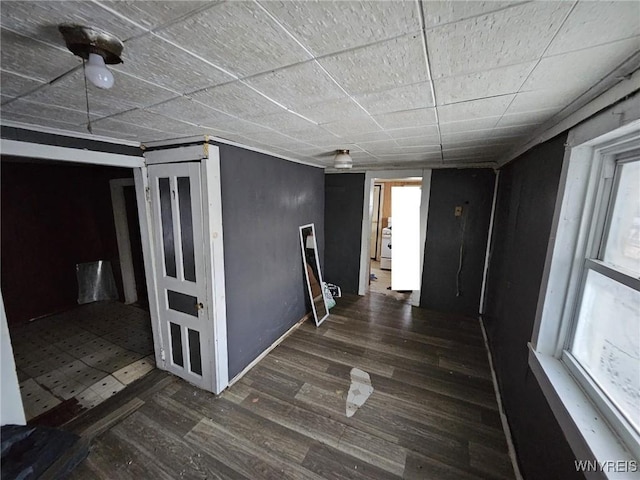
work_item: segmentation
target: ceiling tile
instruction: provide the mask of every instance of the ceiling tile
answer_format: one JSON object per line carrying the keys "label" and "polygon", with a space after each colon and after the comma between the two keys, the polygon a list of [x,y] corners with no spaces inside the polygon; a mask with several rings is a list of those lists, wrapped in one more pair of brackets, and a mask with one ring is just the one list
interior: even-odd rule
{"label": "ceiling tile", "polygon": [[[70,52],[53,47],[33,39],[2,29],[1,36],[0,62],[3,69],[46,82],[54,79],[81,64],[81,60]],[[4,18],[4,6],[7,2],[2,3],[2,18]]]}
{"label": "ceiling tile", "polygon": [[557,113],[558,109],[555,108],[551,109],[537,111],[520,113],[505,114],[496,125],[497,128],[526,125],[531,125],[535,127],[545,123],[547,121]]}
{"label": "ceiling tile", "polygon": [[376,1],[339,1],[335,2],[291,1],[282,2],[264,1],[260,3],[283,24],[286,29],[317,56],[329,54],[399,36],[420,30],[419,12],[414,1],[374,2]]}
{"label": "ceiling tile", "polygon": [[77,110],[27,101],[23,99],[18,99],[10,103],[2,106],[2,117],[4,118],[11,114],[27,115],[28,116],[54,120],[60,122],[78,125],[87,123],[87,118],[86,111]]}
{"label": "ceiling tile", "polygon": [[454,146],[459,142],[486,141],[492,139],[493,135],[493,130],[486,129],[488,130],[480,130],[460,132],[448,133],[443,133],[441,134],[443,145]]}
{"label": "ceiling tile", "polygon": [[429,80],[427,72],[422,40],[421,35],[409,35],[384,42],[324,58],[319,61],[339,83],[344,88],[352,95],[369,93],[421,82]]}
{"label": "ceiling tile", "polygon": [[536,61],[519,64],[450,77],[441,78],[434,81],[436,97],[439,105],[466,101],[509,94],[516,93],[536,64]]}
{"label": "ceiling tile", "polygon": [[86,1],[2,1],[1,25],[23,35],[41,40],[66,49],[64,41],[58,30],[58,25],[65,23],[93,26],[111,33],[123,41],[134,36],[142,34],[145,30],[137,27],[115,15],[108,12],[95,3]]}
{"label": "ceiling tile", "polygon": [[434,79],[479,71],[534,60],[540,57],[551,40],[571,6],[571,2],[531,2],[489,14],[427,30],[427,45]]}
{"label": "ceiling tile", "polygon": [[150,30],[169,23],[205,6],[213,6],[218,1],[189,1],[185,0],[175,1],[149,1],[129,0],[107,1],[100,0],[99,3],[117,12],[127,18]]}
{"label": "ceiling tile", "polygon": [[[174,93],[121,73],[116,75],[114,86],[108,90],[99,89],[88,82],[90,111],[103,116],[110,115],[134,108],[155,104],[173,97]],[[28,100],[43,103],[73,108],[80,110],[86,110],[86,102],[82,69],[62,78],[58,81],[39,90],[27,96]]]}
{"label": "ceiling tile", "polygon": [[247,79],[246,83],[282,104],[290,108],[294,109],[311,104],[343,98],[345,94],[324,72],[314,60],[290,67],[271,72]]}
{"label": "ceiling tile", "polygon": [[438,108],[438,116],[441,123],[447,122],[466,121],[480,118],[503,115],[515,95],[502,95],[504,96],[486,98],[440,106]]}
{"label": "ceiling tile", "polygon": [[347,97],[341,99],[322,102],[294,108],[294,111],[320,124],[328,123],[337,121],[341,119],[346,119],[361,116],[364,112],[357,104]]}
{"label": "ceiling tile", "polygon": [[502,116],[498,115],[497,116],[485,117],[446,123],[440,123],[440,130],[443,134],[456,133],[479,130],[489,130],[495,127],[495,126]]}
{"label": "ceiling tile", "polygon": [[207,107],[186,97],[179,97],[157,105],[150,107],[147,110],[180,120],[199,125],[216,126],[230,120],[235,121],[236,119],[224,113]]}
{"label": "ceiling tile", "polygon": [[[604,2],[580,1],[576,6],[547,51],[547,55],[553,55],[586,48],[627,38],[640,35],[640,1],[622,1]],[[640,41],[636,45],[640,48]]]}
{"label": "ceiling tile", "polygon": [[182,93],[188,93],[206,87],[232,81],[233,77],[186,53],[153,35],[146,35],[127,42],[123,54],[123,63],[113,67],[114,70],[125,72],[166,88]]}
{"label": "ceiling tile", "polygon": [[319,126],[314,126],[301,130],[284,130],[283,133],[298,140],[303,141],[317,145],[323,145],[329,143],[333,143],[337,141],[341,141],[341,139],[334,134]]}
{"label": "ceiling tile", "polygon": [[[348,141],[355,143],[366,142],[380,140],[390,140],[391,138],[386,131],[375,131],[374,132],[370,132],[350,134],[348,137]],[[342,139],[346,141],[343,135],[340,135]]]}
{"label": "ceiling tile", "polygon": [[283,112],[283,109],[240,82],[235,82],[211,88],[189,95],[193,99],[217,109],[239,117],[251,117]]}
{"label": "ceiling tile", "polygon": [[429,125],[425,126],[421,126],[388,130],[384,131],[393,138],[397,138],[398,139],[402,138],[417,137],[421,136],[425,137],[432,137],[438,135],[438,127],[435,125]]}
{"label": "ceiling tile", "polygon": [[144,126],[118,121],[111,118],[107,118],[92,122],[93,131],[108,130],[113,132],[117,132],[133,134],[141,141],[150,141],[161,138],[172,137],[166,132]]}
{"label": "ceiling tile", "polygon": [[1,81],[0,89],[3,95],[10,97],[17,97],[45,84],[43,82],[30,78],[14,74],[8,71],[2,70],[0,73],[0,83]]}
{"label": "ceiling tile", "polygon": [[83,125],[74,124],[41,116],[33,116],[9,112],[5,112],[3,109],[2,116],[3,121],[12,121],[30,125],[43,126],[69,131],[87,133],[87,128]]}
{"label": "ceiling tile", "polygon": [[374,115],[373,118],[385,129],[394,129],[419,126],[424,125],[431,125],[436,123],[436,116],[434,108],[422,108],[419,109],[395,112],[378,115]]}
{"label": "ceiling tile", "polygon": [[491,134],[491,138],[495,139],[499,138],[503,138],[516,137],[520,136],[533,134],[536,130],[530,125],[525,125],[521,126],[513,126],[497,127],[492,130]]}
{"label": "ceiling tile", "polygon": [[354,98],[372,115],[433,106],[434,104],[432,95],[430,82],[424,82],[416,84],[409,85],[357,96]]}
{"label": "ceiling tile", "polygon": [[550,109],[554,108],[559,110],[566,106],[574,99],[583,92],[578,88],[572,88],[568,89],[562,88],[552,88],[530,91],[524,91],[517,94],[507,111],[509,113],[517,113],[533,111]]}
{"label": "ceiling tile", "polygon": [[378,139],[371,141],[367,141],[357,142],[358,146],[364,150],[370,152],[376,150],[386,149],[393,148],[398,148],[398,145],[395,140],[386,138],[384,139]]}
{"label": "ceiling tile", "polygon": [[386,154],[376,155],[376,157],[386,162],[393,162],[408,161],[438,161],[441,157],[439,152],[437,153],[417,153],[395,154]]}
{"label": "ceiling tile", "polygon": [[555,56],[543,58],[523,86],[523,90],[553,89],[561,85],[563,90],[574,89],[585,91],[609,73],[627,58],[637,51],[639,46],[638,39],[628,39],[622,41]]}
{"label": "ceiling tile", "polygon": [[353,134],[377,132],[381,132],[380,128],[370,117],[363,113],[361,117],[355,117],[325,124],[322,126],[329,131],[344,138],[348,138]]}
{"label": "ceiling tile", "polygon": [[399,138],[395,140],[398,145],[403,147],[422,146],[439,146],[440,138],[437,134],[433,136],[423,136],[403,138]]}
{"label": "ceiling tile", "polygon": [[294,140],[291,138],[274,131],[272,132],[258,133],[252,134],[248,137],[253,141],[263,143],[268,145],[282,147],[282,146],[291,144]]}
{"label": "ceiling tile", "polygon": [[[144,110],[136,109],[110,117],[108,120],[119,122],[123,122],[128,124],[137,125],[156,130],[173,133],[177,136],[180,135],[197,134],[197,127]],[[97,124],[103,123],[106,119],[102,119],[95,122]]]}
{"label": "ceiling tile", "polygon": [[237,75],[246,76],[304,61],[310,58],[302,48],[292,39],[255,4],[246,2],[225,2],[159,31],[160,36],[167,38],[192,52]]}
{"label": "ceiling tile", "polygon": [[424,155],[429,154],[434,156],[439,155],[440,150],[440,146],[416,147],[400,147],[396,146],[394,147],[389,147],[369,149],[367,151],[377,156],[382,157],[393,155]]}
{"label": "ceiling tile", "polygon": [[298,116],[281,109],[281,113],[277,113],[273,114],[256,117],[251,117],[251,121],[277,131],[291,130],[293,131],[306,129],[312,127],[314,124]]}
{"label": "ceiling tile", "polygon": [[440,1],[430,0],[422,3],[425,21],[425,24],[427,28],[443,24],[450,23],[478,16],[513,6],[524,2],[512,1],[482,1],[474,0]]}

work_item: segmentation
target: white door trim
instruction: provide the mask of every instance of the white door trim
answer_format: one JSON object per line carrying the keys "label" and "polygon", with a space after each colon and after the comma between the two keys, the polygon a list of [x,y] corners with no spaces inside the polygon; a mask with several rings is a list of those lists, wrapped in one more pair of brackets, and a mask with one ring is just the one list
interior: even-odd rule
{"label": "white door trim", "polygon": [[125,300],[125,304],[135,303],[138,299],[132,257],[130,236],[124,192],[124,187],[129,186],[134,186],[134,182],[133,178],[127,178],[123,179],[114,179],[110,180],[111,195],[115,227],[123,286]]}
{"label": "white door trim", "polygon": [[[366,171],[365,176],[362,226],[359,282],[358,295],[366,295],[369,278],[370,246],[370,234],[372,226],[373,194],[374,179],[400,179],[410,177],[422,177],[422,189],[420,211],[421,216],[420,223],[421,238],[420,257],[420,276],[422,280],[422,269],[424,261],[424,247],[426,239],[426,231],[432,169],[421,169],[419,170],[394,170]],[[421,290],[414,290],[410,297],[411,305],[419,306]]]}
{"label": "white door trim", "polygon": [[229,384],[226,305],[224,251],[222,215],[221,184],[220,162],[219,147],[208,144],[207,157],[201,163],[201,173],[203,204],[203,227],[205,246],[205,255],[207,282],[207,302],[210,307],[213,323],[213,343],[211,350],[214,361],[213,378],[213,389],[216,394],[221,393]]}
{"label": "white door trim", "polygon": [[77,163],[129,168],[138,168],[144,166],[144,158],[140,156],[127,155],[110,153],[77,148],[73,148],[4,139],[0,139],[0,150],[3,155],[7,155]]}

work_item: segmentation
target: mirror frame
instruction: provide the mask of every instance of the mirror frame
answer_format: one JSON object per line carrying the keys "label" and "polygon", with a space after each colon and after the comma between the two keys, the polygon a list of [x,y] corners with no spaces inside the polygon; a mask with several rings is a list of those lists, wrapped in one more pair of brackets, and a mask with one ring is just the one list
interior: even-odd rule
{"label": "mirror frame", "polygon": [[[323,321],[329,316],[329,311],[324,293],[323,282],[320,266],[319,262],[315,228],[314,223],[299,226],[299,234],[304,270],[307,287],[316,326],[320,326]],[[318,275],[318,281],[320,284],[322,299],[324,303],[326,314],[323,318],[319,319],[314,300],[309,277],[306,266],[305,245],[305,240],[303,237],[303,230],[308,228],[310,227],[312,231],[315,255],[316,268]]]}

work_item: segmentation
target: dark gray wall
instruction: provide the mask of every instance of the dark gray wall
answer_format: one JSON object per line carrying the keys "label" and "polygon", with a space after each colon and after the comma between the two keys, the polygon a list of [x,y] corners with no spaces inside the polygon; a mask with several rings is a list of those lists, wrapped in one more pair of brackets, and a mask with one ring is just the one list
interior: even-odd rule
{"label": "dark gray wall", "polygon": [[326,281],[339,285],[344,293],[358,293],[361,246],[363,205],[365,173],[353,173],[351,174],[329,174],[325,176],[325,277]]}
{"label": "dark gray wall", "polygon": [[[478,313],[488,234],[495,179],[495,173],[489,169],[443,169],[432,172],[424,263],[420,306],[434,310],[463,313],[473,315]],[[464,233],[463,264],[460,274],[460,296],[457,296],[456,279],[459,266],[460,247],[463,237],[463,223]],[[454,217],[455,206],[463,206],[463,217]]]}
{"label": "dark gray wall", "polygon": [[219,144],[220,149],[227,313],[229,371],[230,379],[237,374],[309,311],[303,270],[298,227],[304,224],[315,223],[320,259],[322,265],[324,246],[324,173],[322,169],[298,164],[229,145]]}
{"label": "dark gray wall", "polygon": [[522,473],[525,479],[572,479],[583,478],[574,468],[574,456],[541,391],[537,381],[528,366],[528,343],[531,338],[562,164],[566,133],[530,150],[501,170],[488,282],[486,313],[484,317],[503,402],[510,425]]}

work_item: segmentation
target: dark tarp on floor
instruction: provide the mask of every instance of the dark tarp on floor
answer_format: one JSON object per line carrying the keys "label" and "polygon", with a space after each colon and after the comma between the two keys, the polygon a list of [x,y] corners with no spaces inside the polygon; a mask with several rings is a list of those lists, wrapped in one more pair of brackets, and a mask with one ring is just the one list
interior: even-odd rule
{"label": "dark tarp on floor", "polygon": [[[6,425],[1,427],[1,480],[16,480],[37,479],[59,458],[74,446],[79,439],[77,435],[57,429],[35,426]],[[62,479],[85,458],[88,452],[86,448],[73,454],[57,473]]]}

